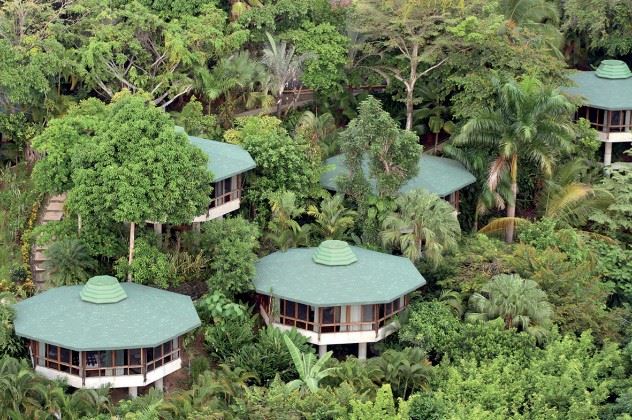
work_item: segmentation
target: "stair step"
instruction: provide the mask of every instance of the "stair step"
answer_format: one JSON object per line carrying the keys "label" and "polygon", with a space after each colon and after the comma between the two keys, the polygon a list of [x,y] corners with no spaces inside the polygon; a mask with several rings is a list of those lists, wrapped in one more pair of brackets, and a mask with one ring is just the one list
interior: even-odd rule
{"label": "stair step", "polygon": [[54,196],[51,196],[49,200],[51,202],[62,202],[62,203],[66,200],[67,196],[66,192],[62,194]]}
{"label": "stair step", "polygon": [[63,213],[64,203],[65,202],[55,202],[51,201],[46,208],[46,212],[51,211],[62,211]]}
{"label": "stair step", "polygon": [[63,211],[46,211],[43,216],[42,221],[43,223],[50,221],[60,221],[63,217],[64,214]]}
{"label": "stair step", "polygon": [[44,261],[48,260],[48,259],[45,254],[41,251],[35,251],[33,255],[33,259],[35,262],[40,261]]}
{"label": "stair step", "polygon": [[43,266],[37,265],[35,265],[34,268],[35,272],[46,272],[46,270]]}

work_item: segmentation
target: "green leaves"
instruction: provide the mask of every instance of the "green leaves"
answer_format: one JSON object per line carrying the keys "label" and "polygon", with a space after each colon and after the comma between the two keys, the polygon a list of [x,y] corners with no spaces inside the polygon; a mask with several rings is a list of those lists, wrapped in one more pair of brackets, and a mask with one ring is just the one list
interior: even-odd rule
{"label": "green leaves", "polygon": [[[362,166],[365,158],[368,162],[368,168],[369,178],[375,179],[378,196],[394,196],[402,185],[417,174],[421,148],[418,144],[418,137],[412,132],[401,130],[398,125],[388,113],[382,109],[381,103],[371,96],[360,104],[359,111],[359,116],[351,121],[346,129],[341,134],[341,151],[345,153],[346,163],[350,171],[349,176],[341,182],[348,184],[357,177],[363,177]],[[356,195],[353,191],[349,191],[352,195]]]}
{"label": "green leaves", "polygon": [[313,393],[317,392],[320,381],[332,375],[336,368],[326,368],[324,367],[333,354],[331,351],[325,353],[321,358],[317,359],[313,353],[301,353],[291,339],[285,334],[283,338],[290,354],[296,370],[300,378],[287,383],[287,387],[291,390],[295,389],[308,390]]}

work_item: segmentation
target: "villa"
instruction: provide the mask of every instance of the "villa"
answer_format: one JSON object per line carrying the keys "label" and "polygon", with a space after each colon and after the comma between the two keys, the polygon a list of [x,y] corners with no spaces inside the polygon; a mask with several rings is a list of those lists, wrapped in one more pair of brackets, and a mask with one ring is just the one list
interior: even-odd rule
{"label": "villa", "polygon": [[599,133],[599,138],[604,144],[604,165],[612,164],[613,143],[632,143],[632,73],[624,62],[617,60],[603,60],[596,71],[587,71],[577,72],[570,75],[577,87],[564,89],[567,94],[581,98],[582,104],[577,113],[575,118],[586,118]]}
{"label": "villa", "polygon": [[186,296],[133,283],[120,283],[112,276],[98,276],[90,279],[85,285],[69,286],[53,288],[22,301],[14,305],[16,315],[14,323],[16,335],[27,339],[31,362],[36,372],[50,379],[64,379],[71,386],[77,388],[96,388],[106,385],[112,388],[128,388],[130,396],[136,396],[139,388],[152,384],[159,389],[163,389],[163,378],[182,367],[182,336],[200,325],[200,320],[190,298]]}
{"label": "villa", "polygon": [[273,253],[257,261],[254,281],[259,309],[266,324],[285,330],[295,328],[313,344],[319,346],[319,355],[325,354],[328,345],[341,344],[358,344],[358,357],[365,360],[367,352],[367,343],[380,341],[397,329],[396,317],[408,304],[408,294],[427,284],[424,278],[407,258],[368,250],[350,245],[343,241],[329,240],[323,242],[316,248],[296,248]]}
{"label": "villa", "polygon": [[[450,202],[458,212],[460,200],[460,190],[474,183],[477,179],[460,163],[451,159],[426,154],[422,154],[418,162],[419,170],[417,175],[406,182],[398,191],[403,194],[416,189],[423,189],[435,194]],[[337,178],[349,172],[346,166],[344,154],[339,154],[326,160],[326,166],[328,170],[321,175],[320,183],[326,189],[332,191],[338,191]],[[365,159],[362,166],[365,176],[369,174],[368,163]],[[375,193],[376,180],[369,179]]]}
{"label": "villa", "polygon": [[[211,140],[193,136],[188,136],[189,142],[201,150],[208,158],[207,168],[213,175],[213,189],[209,197],[209,204],[207,210],[192,221],[193,229],[199,231],[200,223],[220,218],[229,213],[239,209],[244,180],[244,174],[256,167],[254,160],[248,152],[238,145]],[[162,233],[162,223],[148,222],[154,224],[154,229],[157,234]],[[184,133],[184,129],[176,126],[176,131]]]}

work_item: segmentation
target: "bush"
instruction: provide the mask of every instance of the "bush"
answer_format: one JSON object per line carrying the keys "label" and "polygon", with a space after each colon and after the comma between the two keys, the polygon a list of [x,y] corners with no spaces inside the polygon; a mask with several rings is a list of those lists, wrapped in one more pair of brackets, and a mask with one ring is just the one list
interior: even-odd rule
{"label": "bush", "polygon": [[294,329],[289,331],[283,332],[277,328],[272,326],[268,326],[259,330],[257,337],[257,341],[241,348],[239,352],[232,357],[232,365],[242,368],[257,375],[260,385],[268,385],[278,374],[280,379],[287,382],[295,377],[295,369],[291,357],[283,339],[283,335],[287,335],[302,353],[313,353],[314,351],[312,346],[308,344],[307,338]]}
{"label": "bush", "polygon": [[207,350],[212,357],[217,360],[223,362],[229,361],[233,355],[237,353],[244,347],[252,343],[255,337],[254,330],[255,319],[246,316],[237,318],[229,318],[215,321],[217,322],[204,328],[204,340]]}
{"label": "bush", "polygon": [[257,226],[240,217],[218,220],[205,224],[200,239],[200,246],[209,261],[209,267],[211,274],[208,280],[209,291],[218,290],[230,297],[247,291],[252,288],[251,280],[255,273],[255,263],[257,259],[256,251],[259,246],[258,239],[260,235]]}
{"label": "bush", "polygon": [[137,283],[159,287],[165,289],[169,287],[173,282],[171,267],[168,256],[155,246],[151,244],[145,239],[140,239],[135,242],[134,258],[131,265],[128,264],[126,257],[121,257],[116,263],[115,268],[117,276],[121,279],[127,277],[127,273],[131,273],[133,280]]}

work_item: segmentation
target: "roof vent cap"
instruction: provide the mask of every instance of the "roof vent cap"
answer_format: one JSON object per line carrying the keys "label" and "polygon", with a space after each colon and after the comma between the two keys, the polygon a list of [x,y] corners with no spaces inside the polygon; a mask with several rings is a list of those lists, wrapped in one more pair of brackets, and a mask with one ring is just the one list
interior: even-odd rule
{"label": "roof vent cap", "polygon": [[96,276],[89,279],[80,292],[80,296],[83,301],[98,304],[106,304],[119,302],[127,298],[127,295],[125,291],[121,286],[116,278],[111,276],[103,275],[101,276]]}
{"label": "roof vent cap", "polygon": [[347,242],[338,240],[324,240],[318,247],[312,257],[313,261],[319,264],[330,266],[347,266],[357,261],[357,258],[350,247]]}
{"label": "roof vent cap", "polygon": [[603,60],[598,67],[595,74],[598,77],[606,79],[626,79],[632,76],[632,73],[626,63],[622,61],[618,60]]}

